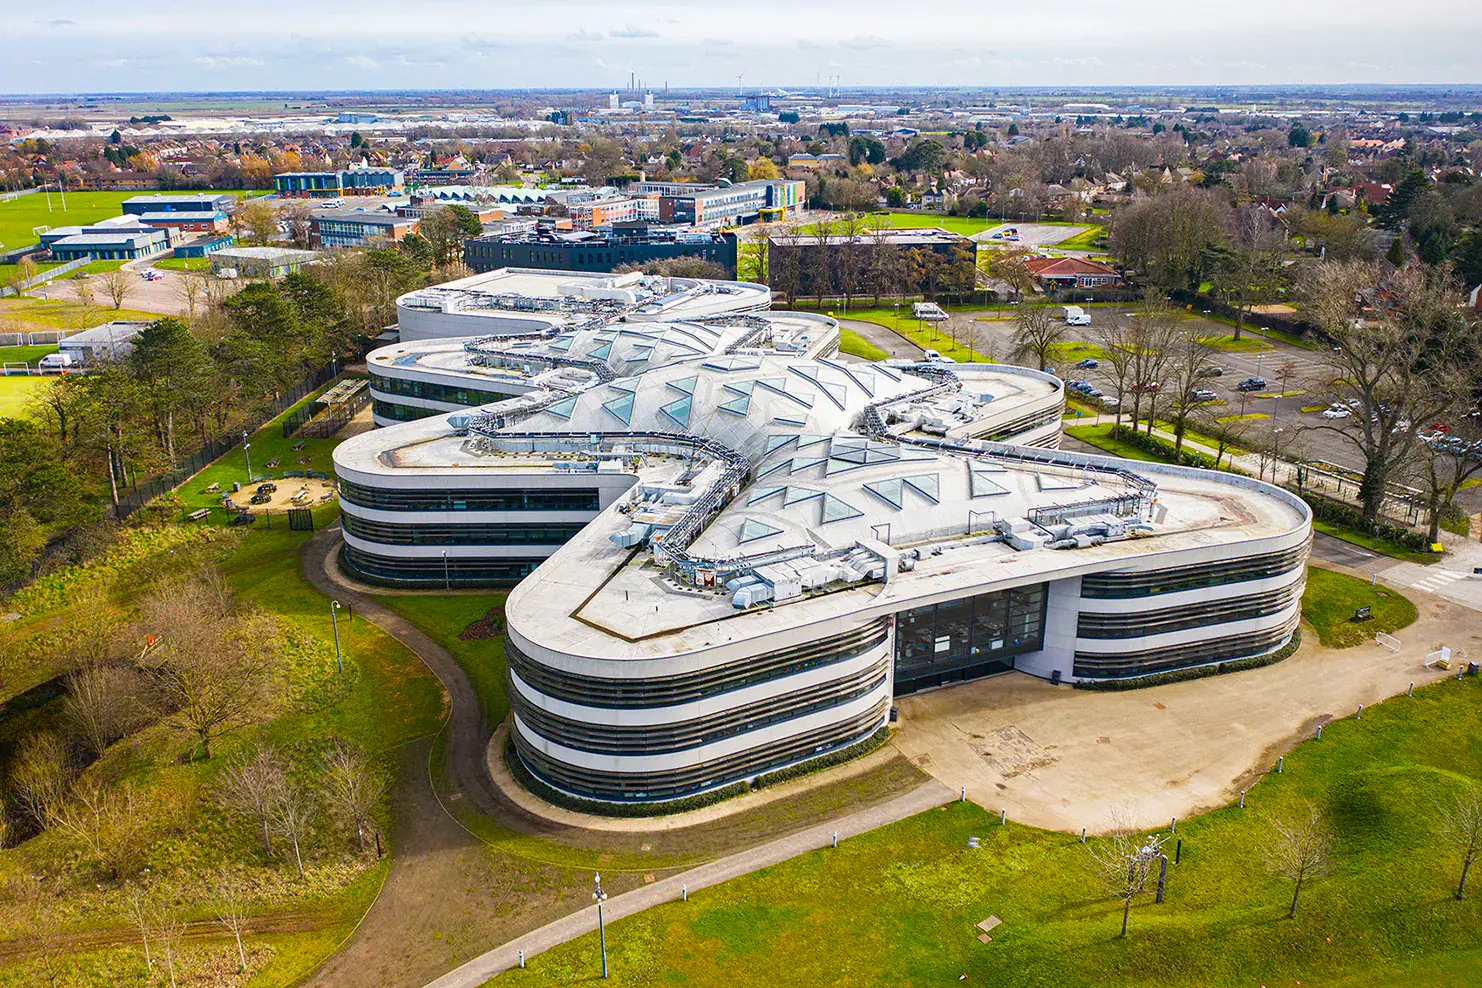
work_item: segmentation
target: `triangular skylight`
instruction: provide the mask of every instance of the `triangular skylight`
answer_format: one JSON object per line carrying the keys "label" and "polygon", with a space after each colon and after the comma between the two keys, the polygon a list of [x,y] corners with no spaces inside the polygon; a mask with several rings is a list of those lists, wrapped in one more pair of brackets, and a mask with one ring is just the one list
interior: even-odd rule
{"label": "triangular skylight", "polygon": [[608,382],[609,386],[617,390],[632,394],[636,394],[638,387],[638,378],[629,376]]}
{"label": "triangular skylight", "polygon": [[824,494],[822,503],[821,524],[828,524],[833,522],[862,516],[863,512],[837,497],[831,494]]}
{"label": "triangular skylight", "polygon": [[599,360],[605,360],[610,357],[612,346],[612,342],[606,342],[596,347],[587,353],[586,356],[592,359]]}
{"label": "triangular skylight", "polygon": [[546,411],[563,419],[569,420],[572,415],[578,399],[576,395],[561,400],[547,407]]}
{"label": "triangular skylight", "polygon": [[750,396],[754,391],[757,381],[746,381],[728,382],[723,385],[724,389],[735,393]]}
{"label": "triangular skylight", "polygon": [[686,395],[693,395],[695,391],[697,380],[697,376],[691,376],[685,378],[667,380],[664,385]]}
{"label": "triangular skylight", "polygon": [[749,395],[740,395],[733,399],[721,403],[717,406],[720,410],[741,416],[747,416],[751,399]]}
{"label": "triangular skylight", "polygon": [[623,393],[612,399],[603,403],[603,408],[617,418],[625,425],[630,425],[635,397],[632,393]]}
{"label": "triangular skylight", "polygon": [[1080,489],[1084,485],[1076,478],[1044,473],[1036,474],[1038,486],[1041,491],[1059,491]]}
{"label": "triangular skylight", "polygon": [[788,487],[784,495],[783,507],[787,507],[802,501],[825,496],[822,491],[796,487]]}
{"label": "triangular skylight", "polygon": [[769,455],[778,449],[795,443],[797,439],[797,435],[781,434],[767,435],[764,456]]}
{"label": "triangular skylight", "polygon": [[798,436],[798,449],[804,449],[822,443],[831,441],[835,437],[828,435],[802,434]]}
{"label": "triangular skylight", "polygon": [[902,478],[905,484],[934,503],[938,503],[940,498],[940,489],[939,476],[935,474],[921,474]]}
{"label": "triangular skylight", "polygon": [[806,418],[778,415],[773,417],[773,422],[776,423],[800,428],[806,426],[807,422]]}
{"label": "triangular skylight", "polygon": [[796,473],[825,462],[825,458],[821,457],[795,457],[791,462],[791,472]]}
{"label": "triangular skylight", "polygon": [[682,427],[688,428],[692,409],[693,400],[690,396],[685,396],[667,404],[661,407],[660,411]]}
{"label": "triangular skylight", "polygon": [[864,489],[892,506],[898,510],[902,508],[903,488],[903,481],[897,477],[893,479],[865,484]]}
{"label": "triangular skylight", "polygon": [[764,487],[753,487],[747,501],[748,505],[767,499],[785,490],[783,486],[766,486]]}
{"label": "triangular skylight", "polygon": [[746,519],[740,527],[738,541],[743,544],[752,541],[781,533],[784,529],[753,519]]}
{"label": "triangular skylight", "polygon": [[1007,494],[1009,490],[995,482],[986,471],[972,470],[970,474],[970,496],[974,498]]}

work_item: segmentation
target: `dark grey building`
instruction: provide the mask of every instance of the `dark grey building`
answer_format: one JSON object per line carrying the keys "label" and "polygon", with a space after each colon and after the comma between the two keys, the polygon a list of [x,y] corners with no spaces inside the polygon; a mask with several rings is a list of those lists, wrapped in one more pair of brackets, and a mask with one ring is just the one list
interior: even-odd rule
{"label": "dark grey building", "polygon": [[679,232],[650,230],[646,226],[616,227],[612,232],[548,231],[478,237],[464,242],[464,262],[472,271],[481,273],[508,267],[595,272],[609,272],[622,265],[691,257],[720,264],[733,277],[737,261],[737,241],[734,234],[717,232]]}

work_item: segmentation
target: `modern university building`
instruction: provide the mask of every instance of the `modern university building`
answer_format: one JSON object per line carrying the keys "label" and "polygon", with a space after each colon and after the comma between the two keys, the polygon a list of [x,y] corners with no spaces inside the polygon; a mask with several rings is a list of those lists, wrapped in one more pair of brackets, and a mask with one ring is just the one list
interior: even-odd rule
{"label": "modern university building", "polygon": [[1297,626],[1312,519],[1305,504],[1284,490],[1241,476],[1058,451],[1064,389],[1050,374],[1006,366],[850,362],[837,356],[833,321],[803,314],[710,313],[686,319],[584,323],[571,314],[540,331],[438,343],[411,342],[371,353],[372,378],[396,368],[405,380],[475,381],[496,400],[462,412],[450,393],[423,399],[375,386],[381,395],[421,401],[428,415],[346,440],[335,452],[344,516],[343,567],[365,581],[429,587],[514,584],[506,605],[511,737],[523,765],[552,787],[590,800],[653,802],[693,795],[854,744],[887,725],[893,697],[1012,669],[1059,682],[1123,678],[1268,654],[1285,646]]}

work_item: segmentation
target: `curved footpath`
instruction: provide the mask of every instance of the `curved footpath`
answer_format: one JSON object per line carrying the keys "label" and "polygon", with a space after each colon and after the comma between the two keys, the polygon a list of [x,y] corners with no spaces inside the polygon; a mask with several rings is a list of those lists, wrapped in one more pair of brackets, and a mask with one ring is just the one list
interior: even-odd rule
{"label": "curved footpath", "polygon": [[[446,771],[455,791],[501,822],[536,834],[547,821],[507,800],[491,779],[487,743],[489,736],[472,685],[454,657],[406,619],[345,581],[331,559],[339,544],[338,524],[317,534],[302,548],[301,560],[304,577],[323,595],[350,605],[361,616],[411,649],[442,683],[450,703],[445,751]],[[841,840],[889,824],[951,801],[956,795],[940,782],[932,781],[903,796],[859,812],[717,860],[610,899],[605,908],[607,918],[615,920],[679,897],[682,886],[697,891],[830,844],[836,832]],[[484,953],[431,983],[438,988],[474,988],[502,971],[518,965],[521,950],[528,957],[596,929],[596,907],[587,907]]]}

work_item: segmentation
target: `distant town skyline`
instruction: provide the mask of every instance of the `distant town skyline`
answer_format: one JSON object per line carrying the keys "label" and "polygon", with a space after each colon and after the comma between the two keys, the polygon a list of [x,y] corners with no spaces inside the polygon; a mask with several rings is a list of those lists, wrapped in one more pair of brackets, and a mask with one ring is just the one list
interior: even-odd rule
{"label": "distant town skyline", "polygon": [[382,0],[361,0],[353,18],[280,0],[267,0],[226,13],[214,5],[152,0],[123,4],[78,0],[50,16],[38,10],[7,16],[10,57],[0,62],[0,91],[12,93],[215,90],[623,87],[634,74],[648,87],[799,87],[838,78],[844,86],[1219,85],[1382,83],[1467,83],[1482,80],[1482,30],[1470,6],[1457,0],[1418,0],[1400,10],[1377,2],[1251,0],[1243,5],[1185,4],[1171,18],[1166,3],[1131,0],[1112,6],[1069,0],[1054,7],[997,7],[972,0],[942,0],[923,17],[886,0],[802,3],[762,0],[743,5],[642,0],[615,6],[584,0],[551,0],[518,6],[462,0],[431,0],[412,8]]}

